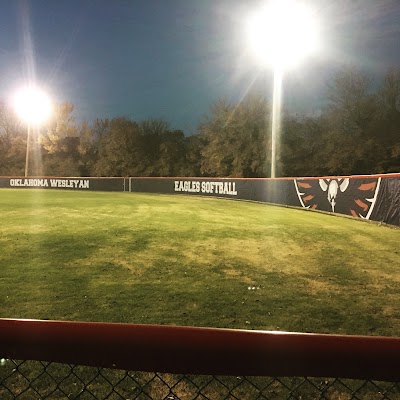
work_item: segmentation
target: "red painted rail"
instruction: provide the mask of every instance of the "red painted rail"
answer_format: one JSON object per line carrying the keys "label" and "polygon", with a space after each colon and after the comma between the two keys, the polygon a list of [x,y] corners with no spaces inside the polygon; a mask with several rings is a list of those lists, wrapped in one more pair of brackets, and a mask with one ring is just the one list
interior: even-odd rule
{"label": "red painted rail", "polygon": [[103,323],[49,321],[0,319],[0,357],[14,359],[47,361],[131,370],[191,374],[223,375],[296,376],[345,378],[395,381],[400,381],[400,338],[308,334],[183,327]]}

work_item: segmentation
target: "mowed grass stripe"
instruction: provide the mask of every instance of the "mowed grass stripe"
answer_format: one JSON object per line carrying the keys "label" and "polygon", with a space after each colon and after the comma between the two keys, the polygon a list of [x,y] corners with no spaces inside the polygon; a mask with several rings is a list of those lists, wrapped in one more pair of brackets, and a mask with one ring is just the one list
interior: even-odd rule
{"label": "mowed grass stripe", "polygon": [[148,323],[309,332],[400,336],[400,230],[322,214],[252,203],[208,198],[120,193],[24,190],[0,190],[0,317]]}

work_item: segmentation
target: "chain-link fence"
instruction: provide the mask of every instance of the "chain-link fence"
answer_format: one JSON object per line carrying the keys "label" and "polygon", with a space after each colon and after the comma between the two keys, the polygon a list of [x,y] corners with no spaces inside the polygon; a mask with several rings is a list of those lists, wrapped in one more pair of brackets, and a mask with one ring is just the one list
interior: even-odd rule
{"label": "chain-link fence", "polygon": [[388,382],[365,380],[319,378],[291,378],[213,376],[199,375],[181,375],[161,373],[137,372],[37,361],[22,361],[4,359],[0,360],[0,400],[17,399],[23,400],[44,399],[122,399],[126,400],[141,399],[168,400],[211,399],[247,400],[254,399],[282,399],[301,400],[310,399],[343,400],[358,399],[356,400],[400,399],[400,382]]}
{"label": "chain-link fence", "polygon": [[400,400],[400,338],[304,334],[169,326],[26,320],[0,320],[0,400],[63,399],[107,399],[202,400],[227,399],[231,400],[274,399],[306,400],[310,399],[341,400]]}

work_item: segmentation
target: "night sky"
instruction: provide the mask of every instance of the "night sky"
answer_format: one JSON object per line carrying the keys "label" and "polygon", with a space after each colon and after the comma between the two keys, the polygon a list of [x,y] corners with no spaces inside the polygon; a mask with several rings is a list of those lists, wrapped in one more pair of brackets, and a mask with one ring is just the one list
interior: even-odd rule
{"label": "night sky", "polygon": [[[0,0],[0,99],[5,100],[28,79],[34,77],[51,95],[57,102],[70,101],[76,106],[75,115],[78,121],[126,116],[138,121],[147,118],[162,118],[170,122],[172,127],[191,134],[208,113],[211,105],[221,98],[238,101],[250,90],[271,95],[272,71],[261,67],[250,53],[244,32],[246,17],[261,5],[261,1],[241,0],[42,0],[23,1]],[[286,73],[284,77],[284,108],[290,112],[317,113],[326,103],[326,84],[340,66],[352,64],[362,68],[379,79],[389,67],[400,66],[400,0],[310,0],[321,25],[320,39],[322,46],[319,52],[306,60],[296,69]]]}

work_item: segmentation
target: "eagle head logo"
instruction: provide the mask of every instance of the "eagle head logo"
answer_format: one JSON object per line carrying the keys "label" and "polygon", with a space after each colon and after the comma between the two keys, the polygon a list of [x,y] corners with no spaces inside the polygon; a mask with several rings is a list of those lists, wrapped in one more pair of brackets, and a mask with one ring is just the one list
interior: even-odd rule
{"label": "eagle head logo", "polygon": [[328,193],[327,198],[332,208],[332,212],[335,212],[336,199],[338,192],[340,188],[340,192],[344,192],[348,188],[349,182],[349,178],[345,178],[343,179],[319,179],[319,185],[320,187],[323,191]]}
{"label": "eagle head logo", "polygon": [[369,219],[375,205],[377,196],[379,191],[381,178],[361,178],[356,177],[352,178],[339,178],[295,179],[294,182],[297,195],[302,207],[344,214],[359,218]]}

